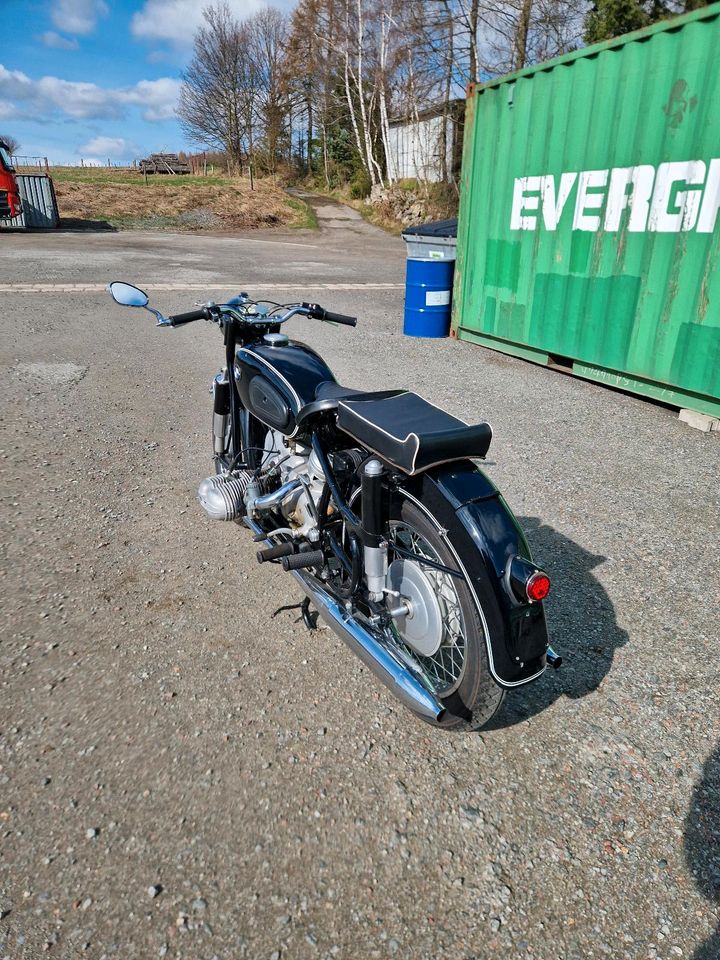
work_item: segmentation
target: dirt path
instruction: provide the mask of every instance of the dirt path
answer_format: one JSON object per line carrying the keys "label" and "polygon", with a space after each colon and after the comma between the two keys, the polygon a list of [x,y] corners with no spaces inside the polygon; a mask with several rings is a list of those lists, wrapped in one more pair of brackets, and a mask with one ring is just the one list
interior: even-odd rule
{"label": "dirt path", "polygon": [[387,236],[381,229],[367,222],[358,211],[331,198],[291,188],[288,192],[309,204],[315,212],[318,221],[318,225],[322,231],[335,232],[338,236],[352,234],[368,237]]}

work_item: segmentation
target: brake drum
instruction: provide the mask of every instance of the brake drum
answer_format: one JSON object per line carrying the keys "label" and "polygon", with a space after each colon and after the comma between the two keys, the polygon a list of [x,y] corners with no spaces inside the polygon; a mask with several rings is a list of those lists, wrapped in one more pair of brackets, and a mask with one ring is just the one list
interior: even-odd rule
{"label": "brake drum", "polygon": [[408,613],[399,615],[394,618],[396,628],[403,642],[419,655],[426,656],[433,656],[441,645],[443,633],[443,618],[441,606],[436,593],[436,587],[424,573],[420,564],[408,559],[396,559],[388,566],[387,585],[390,590],[399,594],[409,607]]}

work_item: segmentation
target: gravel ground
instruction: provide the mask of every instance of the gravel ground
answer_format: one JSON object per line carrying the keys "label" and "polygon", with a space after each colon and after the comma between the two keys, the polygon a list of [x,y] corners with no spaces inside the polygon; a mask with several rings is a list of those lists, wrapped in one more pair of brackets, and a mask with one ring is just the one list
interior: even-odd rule
{"label": "gravel ground", "polygon": [[[2,293],[2,522],[4,627],[0,649],[0,956],[295,960],[402,958],[581,960],[600,958],[717,960],[720,869],[720,725],[716,706],[720,436],[685,428],[668,409],[469,345],[401,337],[401,290],[312,288],[312,284],[400,283],[404,266],[402,244],[353,219],[342,225],[335,214],[331,233],[239,239],[180,236],[57,234],[4,237],[0,282],[97,283],[120,277],[140,283],[201,283],[219,300],[225,283],[289,300],[304,294],[361,319],[356,331],[293,320],[292,331],[323,350],[342,381],[371,388],[407,385],[464,418],[487,417],[496,429],[488,470],[521,518],[536,555],[555,579],[548,615],[554,645],[567,659],[563,669],[510,696],[494,728],[475,736],[438,734],[406,713],[326,629],[308,635],[290,612],[271,619],[273,609],[297,596],[289,577],[256,565],[250,538],[234,525],[208,522],[194,503],[196,484],[210,471],[208,383],[222,362],[221,338],[205,325],[156,331],[149,315],[117,309],[101,292]],[[167,312],[188,308],[200,294],[172,289],[152,297]]]}

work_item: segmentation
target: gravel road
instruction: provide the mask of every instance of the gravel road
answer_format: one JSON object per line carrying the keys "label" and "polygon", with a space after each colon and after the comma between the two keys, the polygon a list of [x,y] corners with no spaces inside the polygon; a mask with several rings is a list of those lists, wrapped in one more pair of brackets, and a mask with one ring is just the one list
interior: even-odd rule
{"label": "gravel road", "polygon": [[[720,435],[694,432],[668,409],[469,345],[404,339],[401,334],[403,259],[402,242],[336,212],[321,232],[229,238],[113,233],[1,235],[2,631],[0,650],[0,957],[181,958],[188,960],[417,958],[459,960],[717,959],[720,955],[720,724],[717,707]],[[478,735],[440,735],[406,713],[326,629],[308,635],[290,611],[272,619],[275,608],[298,597],[289,577],[256,564],[251,539],[234,525],[208,522],[193,500],[197,484],[209,471],[210,380],[223,361],[220,337],[206,325],[155,331],[150,315],[117,308],[97,286],[115,278],[175,288],[153,292],[153,302],[167,312],[187,309],[203,295],[219,299],[240,288],[286,300],[305,296],[361,319],[355,331],[295,320],[290,329],[324,352],[341,381],[373,389],[407,385],[463,418],[488,418],[496,431],[488,469],[525,525],[533,550],[555,581],[547,612],[554,646],[567,658],[565,667],[510,697],[493,728]],[[49,285],[44,291],[18,290],[18,283]]]}

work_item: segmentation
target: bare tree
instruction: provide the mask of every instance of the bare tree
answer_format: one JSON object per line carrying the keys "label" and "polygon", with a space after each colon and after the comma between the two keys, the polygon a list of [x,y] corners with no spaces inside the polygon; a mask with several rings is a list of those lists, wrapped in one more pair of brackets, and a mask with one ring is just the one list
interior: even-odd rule
{"label": "bare tree", "polygon": [[195,36],[193,58],[184,74],[177,113],[182,127],[190,139],[209,147],[219,147],[225,150],[231,163],[238,167],[251,150],[252,131],[248,129],[247,88],[249,73],[246,34],[225,1],[205,9],[203,14],[205,22]]}
{"label": "bare tree", "polygon": [[11,156],[13,155],[17,155],[20,149],[20,144],[14,137],[0,133],[0,142],[5,144]]}
{"label": "bare tree", "polygon": [[254,102],[254,115],[253,128],[259,124],[266,151],[268,169],[274,173],[287,134],[288,120],[288,96],[284,69],[285,55],[288,42],[288,18],[280,11],[273,8],[265,8],[248,20],[246,25],[248,42],[254,63],[253,77],[248,78],[253,88],[251,98]]}
{"label": "bare tree", "polygon": [[392,183],[400,176],[393,152],[392,116],[414,119],[419,130],[422,113],[430,106],[440,119],[437,157],[442,178],[449,181],[453,174],[449,158],[455,99],[464,98],[467,84],[518,69],[579,46],[584,16],[591,0],[299,0],[291,18],[269,6],[240,24],[224,0],[204,11],[204,23],[196,36],[193,58],[184,76],[178,114],[188,137],[208,147],[224,149],[236,167],[247,160],[253,170],[256,157],[263,168],[273,173],[280,159],[291,158],[295,146],[300,164],[310,176],[321,172],[328,188],[336,181],[338,168],[344,178],[358,177],[358,186]]}

